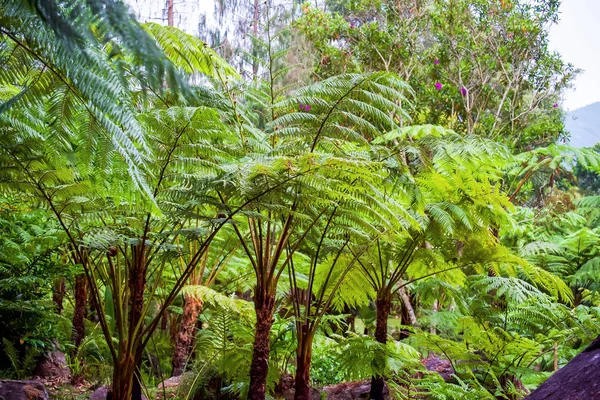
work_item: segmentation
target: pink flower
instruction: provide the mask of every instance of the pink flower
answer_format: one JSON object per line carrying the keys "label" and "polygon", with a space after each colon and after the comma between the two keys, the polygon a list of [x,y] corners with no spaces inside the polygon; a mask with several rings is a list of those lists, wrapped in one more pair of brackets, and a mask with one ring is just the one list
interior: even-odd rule
{"label": "pink flower", "polygon": [[353,22],[351,24],[350,22],[350,27],[352,30],[355,26]]}
{"label": "pink flower", "polygon": [[306,105],[305,107],[305,111],[309,111],[311,107],[309,106],[311,105]]}
{"label": "pink flower", "polygon": [[460,91],[462,95],[462,96],[466,96],[468,92],[466,88],[464,87],[462,87]]}
{"label": "pink flower", "polygon": [[439,91],[440,90],[441,90],[443,86],[440,82],[436,82],[435,85],[435,89]]}
{"label": "pink flower", "polygon": [[554,108],[557,108],[558,106],[557,102],[556,104],[555,102],[553,105]]}
{"label": "pink flower", "polygon": [[439,65],[440,62],[437,58],[434,62],[434,65]]}

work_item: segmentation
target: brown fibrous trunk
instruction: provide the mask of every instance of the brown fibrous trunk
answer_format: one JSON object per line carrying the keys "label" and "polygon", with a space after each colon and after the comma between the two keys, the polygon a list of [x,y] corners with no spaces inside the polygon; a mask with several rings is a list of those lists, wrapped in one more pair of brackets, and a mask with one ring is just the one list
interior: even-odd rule
{"label": "brown fibrous trunk", "polygon": [[113,373],[112,385],[107,395],[107,400],[129,400],[134,398],[133,394],[134,390],[135,369],[136,365],[135,359],[132,354],[128,354],[124,349],[120,354],[118,365],[115,366]]}
{"label": "brown fibrous trunk", "polygon": [[275,297],[274,293],[266,293],[257,289],[255,296],[254,303],[256,314],[256,322],[254,343],[250,374],[250,383],[248,397],[249,400],[264,400],[266,395],[266,383],[267,379],[270,350],[270,333],[273,322],[273,318],[275,302]]}
{"label": "brown fibrous trunk", "polygon": [[[376,304],[376,308],[377,316],[376,321],[375,340],[384,345],[387,343],[387,323],[391,307],[391,300],[389,295],[382,294],[384,295],[378,297]],[[385,379],[383,375],[372,376],[370,398],[376,400],[383,400],[384,398]],[[386,361],[385,354],[378,354],[376,358],[375,362],[380,370],[384,370]]]}
{"label": "brown fibrous trunk", "polygon": [[172,363],[172,376],[177,376],[183,374],[186,363],[192,352],[195,343],[196,323],[202,309],[202,303],[200,299],[189,295],[186,295],[185,297],[181,322],[179,326]]}
{"label": "brown fibrous trunk", "polygon": [[[141,380],[139,374],[143,349],[141,346],[141,339],[139,326],[142,322],[144,306],[144,293],[146,285],[146,249],[143,244],[133,246],[131,267],[129,269],[129,314],[128,339],[133,343],[130,350],[127,345],[127,340],[123,340],[119,349],[119,354],[118,365],[115,366],[112,385],[107,399],[112,400],[142,400]],[[133,334],[137,331],[137,335]]]}
{"label": "brown fibrous trunk", "polygon": [[85,274],[76,275],[75,282],[75,305],[72,323],[73,323],[73,342],[76,349],[80,346],[85,334],[84,320],[86,316],[87,293],[88,285],[87,279]]}
{"label": "brown fibrous trunk", "polygon": [[56,313],[60,315],[62,314],[63,306],[63,302],[66,291],[65,282],[65,278],[60,278],[54,281],[53,294],[52,296],[54,304],[55,302]]}
{"label": "brown fibrous trunk", "polygon": [[[310,375],[310,369],[312,354],[312,334],[304,332],[299,343],[297,351],[296,369],[295,382],[295,391],[294,400],[311,400]],[[302,328],[306,328],[304,325]]]}

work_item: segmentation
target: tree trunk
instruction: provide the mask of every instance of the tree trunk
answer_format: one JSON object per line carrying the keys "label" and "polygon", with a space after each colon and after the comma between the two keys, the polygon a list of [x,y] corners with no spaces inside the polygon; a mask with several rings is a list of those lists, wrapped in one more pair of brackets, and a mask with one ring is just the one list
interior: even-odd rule
{"label": "tree trunk", "polygon": [[174,0],[167,0],[167,18],[168,26],[174,26]]}
{"label": "tree trunk", "polygon": [[80,346],[85,334],[84,321],[86,314],[87,290],[87,279],[85,274],[76,275],[75,282],[75,305],[72,323],[73,325],[73,342],[76,349]]}
{"label": "tree trunk", "polygon": [[270,346],[270,331],[273,323],[273,319],[275,300],[275,293],[268,294],[258,290],[254,300],[256,315],[256,322],[254,343],[250,374],[250,382],[248,400],[264,400],[266,395],[266,384],[269,364]]}
{"label": "tree trunk", "polygon": [[[254,4],[253,27],[253,34],[255,38],[258,38],[259,6],[259,0],[254,0]],[[258,56],[256,48],[256,44],[253,43],[252,46],[253,46],[252,55],[255,57],[252,62],[253,66],[253,78],[255,78],[258,72],[259,65],[257,59]]]}
{"label": "tree trunk", "polygon": [[[432,317],[436,316],[435,315],[439,310],[439,301],[436,299],[433,304],[432,307]],[[437,334],[436,326],[435,324],[431,322],[430,325],[430,334],[434,335]]]}
{"label": "tree trunk", "polygon": [[132,395],[134,390],[133,386],[136,362],[132,354],[127,353],[124,349],[120,350],[118,365],[115,366],[113,373],[112,385],[107,395],[107,400],[130,400],[134,397]]}
{"label": "tree trunk", "polygon": [[[375,336],[376,341],[384,345],[387,343],[387,323],[391,307],[391,300],[389,295],[381,295],[376,301],[376,308],[377,314]],[[371,399],[376,400],[384,400],[385,377],[382,375],[372,377],[370,396]],[[375,364],[379,370],[384,370],[386,366],[386,359],[385,354],[376,354]]]}
{"label": "tree trunk", "polygon": [[407,293],[405,287],[401,287],[399,291],[400,296],[402,300],[403,305],[406,310],[410,322],[412,326],[418,327],[419,325],[414,309],[412,305],[410,297]]}
{"label": "tree trunk", "polygon": [[140,354],[135,358],[135,364],[133,376],[132,387],[132,393],[131,400],[142,400],[142,377],[140,376],[142,363],[141,351],[144,349],[139,349]]}
{"label": "tree trunk", "polygon": [[160,330],[165,331],[167,330],[169,321],[169,314],[168,310],[166,310],[161,314]]}
{"label": "tree trunk", "polygon": [[52,297],[55,304],[57,314],[61,315],[63,308],[63,302],[66,291],[65,284],[65,278],[64,277],[55,280],[53,289],[53,293]]}
{"label": "tree trunk", "polygon": [[122,374],[124,375],[121,379],[122,383],[125,387],[119,390],[122,394],[129,386],[131,396],[120,400],[141,400],[141,384],[139,375],[139,368],[141,365],[142,352],[141,343],[141,328],[144,306],[144,293],[146,285],[146,248],[142,243],[133,247],[132,256],[132,263],[130,268],[129,281],[129,326],[128,331],[129,340],[132,344],[130,354],[126,350],[122,350],[126,356]]}
{"label": "tree trunk", "polygon": [[299,342],[297,353],[296,371],[295,380],[295,393],[294,400],[311,400],[310,375],[310,369],[312,354],[312,334],[303,334],[304,338]]}
{"label": "tree trunk", "polygon": [[196,323],[199,315],[202,309],[202,301],[192,296],[186,295],[184,301],[183,312],[175,347],[172,363],[172,376],[178,376],[182,374],[188,359],[190,356],[193,348],[196,330]]}

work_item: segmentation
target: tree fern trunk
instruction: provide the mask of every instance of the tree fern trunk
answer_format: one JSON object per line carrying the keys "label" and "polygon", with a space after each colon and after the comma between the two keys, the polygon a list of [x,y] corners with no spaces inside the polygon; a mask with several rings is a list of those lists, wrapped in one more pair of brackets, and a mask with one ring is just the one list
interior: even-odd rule
{"label": "tree fern trunk", "polygon": [[256,322],[254,343],[251,367],[250,372],[250,384],[248,396],[248,400],[264,400],[266,395],[266,384],[268,372],[268,367],[270,351],[270,333],[273,322],[275,295],[271,293],[267,294],[257,289],[257,293],[255,299]]}
{"label": "tree fern trunk", "polygon": [[135,368],[136,364],[133,355],[124,350],[120,351],[118,365],[114,366],[112,384],[107,396],[107,400],[132,400],[134,376],[135,374]]}
{"label": "tree fern trunk", "polygon": [[310,369],[312,354],[312,337],[305,337],[299,346],[297,352],[297,357],[295,381],[295,393],[294,400],[311,400],[310,375]]}
{"label": "tree fern trunk", "polygon": [[[163,331],[165,331],[168,329],[169,323],[169,312],[167,308],[162,314],[161,317],[160,325],[159,329]],[[161,304],[160,306],[159,304],[159,310],[160,308]]]}
{"label": "tree fern trunk", "polygon": [[65,283],[65,279],[66,278],[62,277],[55,280],[53,288],[52,297],[55,304],[56,309],[56,313],[60,315],[62,314],[63,306],[63,302],[66,291]]}
{"label": "tree fern trunk", "polygon": [[196,323],[199,315],[202,309],[202,304],[200,300],[192,296],[186,295],[185,297],[182,318],[179,328],[172,363],[172,376],[177,376],[182,374],[186,363],[192,351],[194,343]]}
{"label": "tree fern trunk", "polygon": [[73,341],[75,348],[79,347],[85,335],[84,320],[86,315],[87,291],[87,279],[84,274],[76,275],[75,282],[75,305],[72,323],[73,323]]}
{"label": "tree fern trunk", "polygon": [[[382,294],[376,301],[376,308],[377,314],[375,334],[375,339],[380,343],[384,345],[387,343],[387,323],[391,307],[391,300],[389,295]],[[385,377],[382,374],[372,377],[370,396],[371,399],[378,400],[384,400]],[[383,371],[386,366],[386,358],[385,354],[376,354],[375,364],[378,370]]]}
{"label": "tree fern trunk", "polygon": [[[127,368],[124,369],[126,373],[132,375],[129,377],[125,377],[124,380],[131,383],[131,400],[141,400],[141,385],[140,378],[137,373],[141,364],[142,349],[141,348],[141,327],[144,309],[144,294],[146,286],[146,247],[142,244],[133,247],[132,258],[132,264],[130,268],[129,281],[129,290],[130,294],[129,303],[129,340],[133,343],[131,347],[131,351],[126,362]],[[128,398],[122,400],[130,400]]]}

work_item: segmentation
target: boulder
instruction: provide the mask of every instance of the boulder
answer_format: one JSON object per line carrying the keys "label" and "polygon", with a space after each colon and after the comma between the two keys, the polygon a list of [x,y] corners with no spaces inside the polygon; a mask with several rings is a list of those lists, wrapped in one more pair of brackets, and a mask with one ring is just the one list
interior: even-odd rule
{"label": "boulder", "polygon": [[[366,400],[370,399],[371,380],[363,381],[342,383],[324,387],[323,391],[327,394],[327,400]],[[384,398],[389,399],[389,390],[386,383],[384,390]]]}
{"label": "boulder", "polygon": [[294,376],[290,374],[285,374],[281,375],[278,382],[275,386],[275,394],[283,393],[289,390],[294,388]]}
{"label": "boulder", "polygon": [[162,382],[158,385],[158,390],[169,389],[177,388],[180,384],[181,383],[182,375],[178,375],[180,376],[174,376],[169,378]]}
{"label": "boulder", "polygon": [[452,376],[455,372],[451,362],[447,360],[438,357],[432,354],[429,358],[424,359],[421,361],[425,368],[430,371],[437,372],[446,382],[450,380]]}
{"label": "boulder", "polygon": [[108,387],[106,386],[102,386],[97,389],[90,395],[89,400],[106,400],[106,399],[108,392]]}
{"label": "boulder", "polygon": [[600,336],[598,336],[590,345],[563,367],[556,372],[547,380],[528,396],[525,400],[583,400],[600,399]]}
{"label": "boulder", "polygon": [[[295,396],[294,380],[294,376],[290,374],[284,374],[280,376],[278,383],[275,386],[274,398],[278,399],[293,400]],[[321,400],[321,392],[315,388],[311,388],[311,400]]]}
{"label": "boulder", "polygon": [[160,383],[157,388],[156,397],[157,400],[163,400],[163,398],[168,399],[175,399],[177,396],[179,387],[182,381],[183,374],[178,376],[171,377]]}
{"label": "boulder", "polygon": [[71,375],[71,372],[66,360],[65,353],[58,351],[53,351],[43,356],[39,359],[33,372],[33,375],[42,378],[61,378],[70,379]]}
{"label": "boulder", "polygon": [[[106,399],[108,392],[108,386],[102,386],[97,389],[90,395],[89,400],[106,400]],[[147,399],[143,394],[142,396],[142,400],[147,400]]]}
{"label": "boulder", "polygon": [[13,400],[48,400],[49,398],[45,387],[41,382],[32,380],[21,381],[7,380],[0,380],[0,399]]}
{"label": "boulder", "polygon": [[196,373],[189,371],[184,373],[181,375],[171,377],[158,384],[156,394],[156,400],[163,400],[166,394],[166,399],[173,399],[186,396],[194,384],[197,383],[196,377]]}

